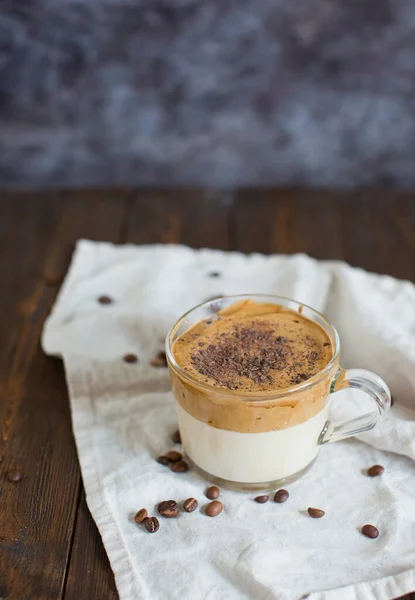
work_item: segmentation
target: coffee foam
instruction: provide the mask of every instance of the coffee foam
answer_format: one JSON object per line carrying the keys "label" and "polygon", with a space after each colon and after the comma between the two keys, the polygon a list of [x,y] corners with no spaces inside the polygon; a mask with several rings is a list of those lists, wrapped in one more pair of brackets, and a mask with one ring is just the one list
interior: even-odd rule
{"label": "coffee foam", "polygon": [[320,325],[299,313],[280,305],[261,303],[247,300],[235,303],[217,313],[216,317],[201,321],[189,329],[174,342],[172,350],[177,363],[202,383],[243,392],[260,392],[285,389],[303,382],[320,372],[332,358],[333,350],[329,337]]}

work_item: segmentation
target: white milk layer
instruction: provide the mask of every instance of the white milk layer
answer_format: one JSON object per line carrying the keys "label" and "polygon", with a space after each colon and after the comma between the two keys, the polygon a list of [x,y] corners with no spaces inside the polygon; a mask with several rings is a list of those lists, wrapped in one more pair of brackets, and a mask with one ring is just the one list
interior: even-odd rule
{"label": "white milk layer", "polygon": [[194,418],[176,402],[182,440],[185,452],[196,465],[211,475],[234,482],[245,483],[265,483],[291,476],[300,471],[312,462],[317,453],[319,436],[328,418],[328,406],[306,422],[286,429],[257,433],[244,433],[218,429]]}

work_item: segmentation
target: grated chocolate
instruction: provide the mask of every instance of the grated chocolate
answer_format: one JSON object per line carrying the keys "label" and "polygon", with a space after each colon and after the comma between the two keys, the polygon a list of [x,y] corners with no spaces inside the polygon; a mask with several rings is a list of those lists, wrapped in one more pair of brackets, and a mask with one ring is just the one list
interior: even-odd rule
{"label": "grated chocolate", "polygon": [[216,343],[212,344],[191,354],[191,360],[195,368],[199,373],[212,379],[219,385],[225,386],[231,389],[237,389],[237,383],[241,377],[245,377],[258,384],[269,384],[272,378],[268,373],[273,369],[283,369],[290,351],[287,345],[288,338],[281,336],[276,336],[272,330],[263,328],[260,323],[253,321],[249,327],[236,326],[229,332],[223,333],[217,338]]}

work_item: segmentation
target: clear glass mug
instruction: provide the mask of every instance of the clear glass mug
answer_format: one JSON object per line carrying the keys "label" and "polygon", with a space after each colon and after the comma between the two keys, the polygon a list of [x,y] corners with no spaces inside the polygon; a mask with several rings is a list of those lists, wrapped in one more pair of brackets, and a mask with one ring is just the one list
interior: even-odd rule
{"label": "clear glass mug", "polygon": [[[188,460],[204,478],[226,487],[249,490],[270,489],[295,480],[310,468],[317,456],[319,446],[355,435],[375,427],[390,407],[391,398],[388,386],[380,377],[368,371],[359,369],[344,370],[339,365],[340,343],[336,330],[324,316],[312,308],[287,298],[271,295],[240,295],[214,299],[197,306],[182,316],[169,331],[166,340],[166,351],[172,386],[175,398],[183,447]],[[299,312],[322,327],[330,338],[334,350],[332,358],[325,368],[316,375],[302,383],[282,390],[252,393],[221,389],[199,381],[176,363],[172,350],[173,342],[200,319],[214,318],[219,310],[237,301],[249,298],[255,301],[278,304]],[[356,388],[368,394],[373,401],[373,412],[337,423],[330,418],[330,398],[333,393],[346,388]]]}

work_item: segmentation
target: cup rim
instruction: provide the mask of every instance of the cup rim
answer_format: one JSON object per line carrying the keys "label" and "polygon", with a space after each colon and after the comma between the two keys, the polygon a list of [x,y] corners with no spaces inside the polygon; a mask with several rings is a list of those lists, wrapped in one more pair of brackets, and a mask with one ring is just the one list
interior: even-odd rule
{"label": "cup rim", "polygon": [[[168,332],[165,339],[165,350],[169,365],[185,379],[189,382],[194,384],[198,387],[218,395],[225,395],[241,401],[267,401],[284,397],[307,389],[312,387],[327,375],[333,367],[339,356],[340,352],[340,340],[337,330],[323,314],[307,304],[300,302],[289,297],[274,294],[254,293],[249,294],[240,294],[222,295],[210,300],[199,303],[188,310],[178,318]],[[324,368],[315,375],[302,383],[278,390],[267,390],[254,395],[250,392],[244,392],[237,390],[228,390],[224,388],[219,388],[213,385],[202,382],[179,365],[176,361],[171,350],[171,337],[184,319],[193,312],[198,309],[218,302],[223,299],[232,299],[236,300],[251,299],[254,297],[266,298],[274,300],[281,300],[295,304],[299,307],[305,308],[313,313],[322,319],[328,329],[330,330],[335,341],[335,346],[333,356]]]}

